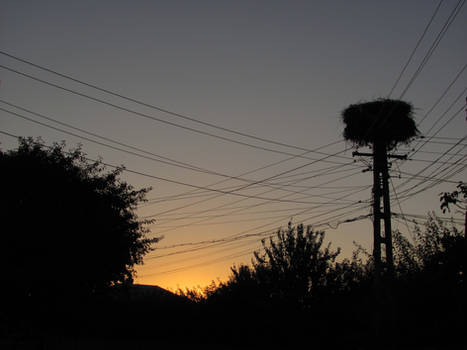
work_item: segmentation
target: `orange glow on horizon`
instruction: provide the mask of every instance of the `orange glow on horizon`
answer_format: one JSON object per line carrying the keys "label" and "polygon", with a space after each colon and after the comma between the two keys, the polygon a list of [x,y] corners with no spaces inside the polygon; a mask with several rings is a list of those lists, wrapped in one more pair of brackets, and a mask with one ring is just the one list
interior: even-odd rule
{"label": "orange glow on horizon", "polygon": [[163,288],[173,291],[180,289],[184,290],[189,287],[189,289],[199,287],[203,289],[214,281],[217,283],[219,281],[226,281],[230,274],[230,263],[225,263],[227,264],[207,266],[203,268],[195,268],[188,270],[170,274],[157,274],[139,277],[139,275],[143,275],[143,273],[138,273],[135,279],[135,283],[142,284],[156,285]]}

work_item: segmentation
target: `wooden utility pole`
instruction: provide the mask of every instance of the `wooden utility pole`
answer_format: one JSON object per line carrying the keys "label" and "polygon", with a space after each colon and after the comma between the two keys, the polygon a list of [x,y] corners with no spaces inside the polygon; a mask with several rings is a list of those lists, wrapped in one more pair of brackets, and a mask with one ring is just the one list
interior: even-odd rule
{"label": "wooden utility pole", "polygon": [[[406,159],[406,156],[392,155],[387,155],[387,144],[376,142],[373,145],[373,153],[367,153],[353,152],[353,156],[371,156],[373,159],[373,215],[374,241],[373,254],[376,273],[378,277],[385,272],[392,273],[393,269],[392,237],[389,181],[388,158]],[[381,230],[382,226],[381,221],[383,220],[384,224],[384,231]],[[382,258],[382,252],[384,252],[384,261]]]}

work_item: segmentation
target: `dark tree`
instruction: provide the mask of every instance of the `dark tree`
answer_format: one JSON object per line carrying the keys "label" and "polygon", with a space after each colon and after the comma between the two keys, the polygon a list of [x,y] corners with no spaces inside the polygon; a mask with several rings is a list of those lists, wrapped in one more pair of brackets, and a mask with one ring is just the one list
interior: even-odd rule
{"label": "dark tree", "polygon": [[107,171],[100,161],[89,162],[79,148],[66,152],[64,143],[47,147],[31,139],[21,139],[18,149],[0,153],[0,176],[2,187],[0,202],[1,233],[0,238],[0,265],[3,289],[18,298],[26,297],[39,300],[65,295],[89,295],[113,285],[131,282],[134,274],[134,265],[142,263],[144,254],[151,250],[150,244],[154,241],[145,237],[148,221],[138,220],[135,210],[138,203],[144,200],[148,189],[135,190],[132,186],[118,178],[123,168]]}

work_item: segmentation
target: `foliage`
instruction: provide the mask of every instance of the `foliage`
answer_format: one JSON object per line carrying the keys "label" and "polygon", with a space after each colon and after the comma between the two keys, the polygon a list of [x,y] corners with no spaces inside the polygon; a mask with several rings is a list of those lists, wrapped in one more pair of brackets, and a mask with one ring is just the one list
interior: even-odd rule
{"label": "foliage", "polygon": [[397,231],[394,235],[395,278],[390,287],[394,301],[395,309],[398,316],[396,320],[399,333],[427,342],[450,343],[456,343],[462,340],[467,322],[467,305],[465,297],[467,293],[467,286],[465,277],[467,261],[467,242],[453,223],[446,224],[431,213],[423,228],[417,227],[412,240],[405,238]]}
{"label": "foliage", "polygon": [[453,206],[460,210],[464,212],[466,216],[466,226],[467,224],[467,185],[461,181],[457,186],[457,190],[450,192],[444,192],[440,194],[440,200],[441,204],[440,206],[443,212],[450,211],[450,207]]}
{"label": "foliage", "polygon": [[[424,227],[416,227],[413,240],[406,239],[400,232],[394,232],[395,275],[386,276],[377,283],[374,277],[374,267],[371,255],[359,246],[350,259],[336,261],[339,251],[332,251],[329,246],[323,246],[324,232],[315,232],[301,225],[277,231],[275,237],[263,242],[263,249],[255,253],[251,265],[233,266],[231,275],[228,281],[210,285],[203,293],[202,305],[211,311],[221,311],[229,315],[240,315],[262,322],[257,327],[257,337],[263,340],[265,329],[271,330],[267,339],[291,341],[308,337],[308,332],[302,327],[305,323],[316,342],[326,344],[337,334],[348,342],[362,343],[364,339],[379,339],[380,334],[375,329],[375,324],[397,335],[387,340],[395,344],[410,339],[412,345],[441,344],[449,333],[449,341],[458,342],[462,334],[457,331],[465,326],[465,286],[466,243],[458,229],[453,225],[446,224],[434,215],[430,215]],[[212,317],[222,317],[214,312]],[[367,257],[361,258],[363,252]]]}
{"label": "foliage", "polygon": [[[351,259],[345,259],[339,262],[336,262],[327,274],[326,281],[327,279],[327,288],[326,293],[329,295],[347,295],[353,293],[356,289],[366,288],[371,281],[373,274],[373,263],[372,256],[363,248],[357,245],[357,249],[353,253]],[[365,260],[361,258],[362,253],[368,258]]]}
{"label": "foliage", "polygon": [[395,267],[399,274],[404,275],[437,270],[442,269],[451,268],[460,269],[460,265],[456,267],[450,265],[452,259],[459,260],[460,249],[464,242],[462,235],[455,225],[447,225],[432,213],[425,224],[425,229],[423,230],[418,226],[415,228],[412,242],[397,231],[393,235]]}
{"label": "foliage", "polygon": [[175,294],[182,297],[186,298],[191,301],[197,303],[202,303],[206,301],[210,297],[217,292],[219,288],[220,288],[225,284],[222,282],[218,282],[212,281],[209,285],[204,287],[198,286],[191,288],[186,287],[185,289],[179,288],[176,290]]}
{"label": "foliage", "polygon": [[287,230],[278,230],[275,239],[270,238],[268,245],[263,239],[263,252],[255,252],[253,266],[257,278],[261,284],[272,292],[272,296],[281,299],[291,299],[301,304],[311,295],[320,293],[326,286],[327,282],[326,277],[340,251],[330,251],[330,244],[323,249],[324,231],[313,231],[310,226],[305,228],[302,224],[294,227],[289,223]]}
{"label": "foliage", "polygon": [[29,138],[20,140],[19,149],[0,153],[1,182],[3,186],[0,202],[2,233],[0,237],[0,244],[3,248],[0,265],[3,282],[16,296],[51,297],[61,294],[79,293],[88,295],[112,285],[131,282],[134,274],[134,265],[142,263],[144,254],[151,250],[151,243],[155,241],[145,237],[147,221],[138,220],[135,210],[139,202],[144,201],[148,189],[136,190],[118,177],[124,168],[107,171],[101,161],[88,161],[79,147],[66,153],[64,142],[48,147]]}
{"label": "foliage", "polygon": [[331,251],[330,244],[323,248],[324,232],[319,231],[315,232],[311,228],[300,225],[293,227],[290,222],[286,230],[279,229],[274,237],[262,241],[263,249],[255,252],[251,267],[247,265],[233,266],[231,270],[232,274],[227,282],[212,286],[205,293],[207,299],[211,302],[226,300],[246,306],[253,304],[262,308],[269,307],[273,304],[294,305],[300,308],[306,307],[312,298],[324,294],[326,289],[333,283],[328,279],[335,264],[335,260],[341,250]]}
{"label": "foliage", "polygon": [[392,148],[399,143],[406,143],[419,134],[413,116],[413,108],[411,104],[400,100],[383,99],[379,99],[374,101],[350,105],[342,113],[342,117],[345,124],[344,134],[344,138],[351,141],[360,146],[364,146],[371,145],[377,142],[384,144]]}
{"label": "foliage", "polygon": [[445,192],[441,193],[440,201],[441,203],[441,208],[443,211],[444,214],[446,210],[450,211],[449,206],[451,204],[457,205],[459,201],[463,201],[467,200],[467,186],[465,183],[461,182],[457,185],[458,190],[456,190],[452,192]]}

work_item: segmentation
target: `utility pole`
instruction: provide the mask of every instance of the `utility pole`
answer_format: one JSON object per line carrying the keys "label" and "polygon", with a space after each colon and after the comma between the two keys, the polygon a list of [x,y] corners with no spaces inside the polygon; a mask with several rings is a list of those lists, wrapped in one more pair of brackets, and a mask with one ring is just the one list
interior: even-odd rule
{"label": "utility pole", "polygon": [[392,248],[391,213],[390,205],[389,188],[388,158],[404,159],[404,156],[388,155],[388,150],[394,149],[400,142],[407,143],[419,134],[416,124],[413,118],[413,108],[411,104],[400,100],[378,99],[373,101],[349,105],[341,114],[345,126],[344,133],[344,139],[352,142],[358,146],[371,146],[374,153],[364,153],[354,152],[354,156],[369,156],[373,158],[373,209],[374,243],[373,255],[374,263],[374,275],[372,293],[372,310],[374,333],[376,339],[385,339],[389,334],[394,323],[395,317],[394,301],[391,295],[392,289],[391,276],[394,270]]}
{"label": "utility pole", "polygon": [[[384,272],[393,273],[392,235],[389,183],[388,158],[404,159],[408,156],[394,155],[387,155],[387,145],[383,142],[375,142],[373,145],[373,153],[367,153],[353,152],[352,156],[369,156],[373,158],[373,225],[374,241],[373,254],[376,273],[378,277]],[[382,258],[382,252],[384,252],[384,261]],[[382,219],[384,229],[382,233],[382,229]]]}

